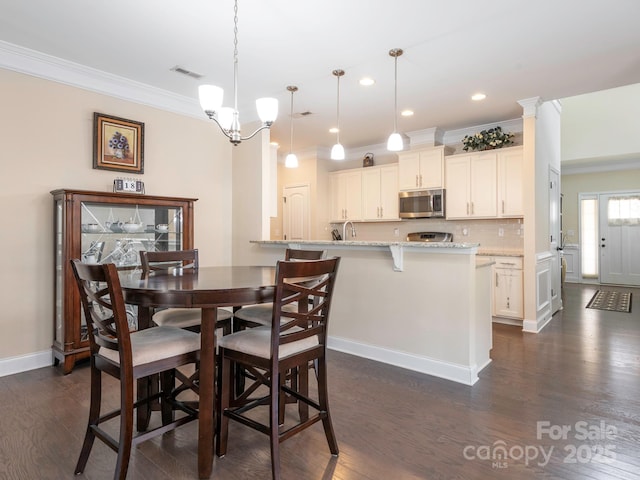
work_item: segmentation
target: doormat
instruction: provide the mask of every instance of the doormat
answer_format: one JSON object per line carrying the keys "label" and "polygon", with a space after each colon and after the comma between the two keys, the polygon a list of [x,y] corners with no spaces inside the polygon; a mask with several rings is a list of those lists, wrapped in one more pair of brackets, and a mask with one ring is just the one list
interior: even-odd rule
{"label": "doormat", "polygon": [[615,291],[609,291],[597,290],[585,308],[628,313],[631,311],[631,306],[632,294]]}

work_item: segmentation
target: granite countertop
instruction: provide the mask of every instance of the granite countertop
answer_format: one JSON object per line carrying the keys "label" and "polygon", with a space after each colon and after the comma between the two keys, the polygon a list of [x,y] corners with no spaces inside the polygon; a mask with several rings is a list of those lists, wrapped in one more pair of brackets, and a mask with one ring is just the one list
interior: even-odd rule
{"label": "granite countertop", "polygon": [[488,256],[483,256],[477,255],[476,258],[476,268],[479,268],[492,265],[496,263],[494,260],[487,257]]}
{"label": "granite countertop", "polygon": [[348,240],[337,241],[329,240],[255,240],[251,243],[270,244],[280,244],[284,245],[293,244],[299,244],[340,246],[376,246],[383,247],[396,246],[420,248],[436,248],[459,249],[477,248],[481,244],[477,243],[443,242],[417,242],[397,241],[393,242],[385,241],[370,241]]}
{"label": "granite countertop", "polygon": [[522,250],[514,249],[485,248],[479,248],[477,254],[481,256],[506,256],[521,257],[524,255]]}

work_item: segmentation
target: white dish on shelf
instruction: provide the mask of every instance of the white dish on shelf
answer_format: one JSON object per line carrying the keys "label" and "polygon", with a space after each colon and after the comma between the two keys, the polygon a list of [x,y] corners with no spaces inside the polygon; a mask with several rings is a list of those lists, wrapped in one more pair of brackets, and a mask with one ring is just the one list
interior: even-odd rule
{"label": "white dish on shelf", "polygon": [[142,226],[140,224],[134,223],[127,223],[129,222],[122,224],[122,228],[125,232],[130,233],[134,233],[140,231]]}

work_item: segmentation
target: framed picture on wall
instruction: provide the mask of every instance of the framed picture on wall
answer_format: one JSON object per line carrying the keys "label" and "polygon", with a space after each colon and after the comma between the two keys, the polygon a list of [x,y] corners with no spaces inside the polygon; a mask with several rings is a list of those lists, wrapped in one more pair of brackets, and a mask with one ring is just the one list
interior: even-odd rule
{"label": "framed picture on wall", "polygon": [[93,168],[141,174],[144,172],[144,123],[94,112],[94,149]]}

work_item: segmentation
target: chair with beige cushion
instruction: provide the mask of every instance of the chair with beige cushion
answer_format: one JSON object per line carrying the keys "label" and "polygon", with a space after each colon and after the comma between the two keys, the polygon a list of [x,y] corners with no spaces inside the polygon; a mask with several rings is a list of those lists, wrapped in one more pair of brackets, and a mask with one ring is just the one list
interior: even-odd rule
{"label": "chair with beige cushion", "polygon": [[[157,272],[167,271],[172,268],[193,269],[198,269],[198,249],[170,251],[140,251],[141,264],[144,276]],[[161,326],[171,326],[199,332],[201,324],[201,309],[193,308],[168,308],[154,312],[152,319],[155,324]],[[231,321],[233,314],[228,310],[220,308],[217,312],[217,318],[216,327],[223,329],[223,334],[231,333]]]}
{"label": "chair with beige cushion", "polygon": [[[272,303],[259,304],[242,307],[234,312],[234,330],[240,330],[249,327],[264,325],[269,326],[271,321],[273,307]],[[310,250],[292,249],[288,248],[285,252],[285,260],[317,260],[326,257],[326,250]]]}
{"label": "chair with beige cushion", "polygon": [[[80,475],[85,469],[95,438],[99,439],[118,454],[114,479],[125,479],[132,447],[149,438],[159,435],[198,418],[198,412],[187,405],[174,399],[173,394],[175,369],[183,365],[194,364],[199,360],[200,348],[200,336],[196,333],[173,327],[156,327],[130,332],[127,320],[126,310],[117,270],[114,264],[86,264],[72,259],[71,264],[79,291],[88,331],[90,350],[91,396],[87,429],[75,472]],[[162,426],[134,435],[134,409],[159,399],[162,407]],[[120,405],[117,410],[101,415],[102,399],[102,372],[119,379]],[[134,382],[160,373],[161,381],[160,391],[146,398],[134,402],[135,390]],[[103,428],[102,424],[119,416],[119,440],[111,436],[112,427]],[[176,411],[182,411],[183,415],[174,420]]]}
{"label": "chair with beige cushion", "polygon": [[[340,258],[322,260],[298,261],[281,261],[277,263],[276,276],[276,287],[270,326],[261,326],[236,332],[219,339],[221,366],[218,379],[220,395],[218,408],[219,428],[216,438],[216,454],[223,457],[227,451],[229,419],[234,420],[268,435],[270,439],[273,480],[280,479],[279,445],[283,441],[320,421],[323,425],[330,452],[334,455],[338,455],[338,447],[332,424],[328,400],[326,349],[327,327],[332,296]],[[281,398],[287,394],[315,411],[313,415],[298,419],[286,417],[283,424],[280,420]],[[234,386],[234,370],[239,366],[249,371],[261,388],[248,388],[236,396]],[[298,371],[298,380],[294,386],[289,386],[280,380],[292,371]],[[317,376],[309,376],[307,366],[317,360]],[[309,382],[310,378],[316,379],[317,387],[310,396]],[[267,409],[261,417],[254,409]]]}

